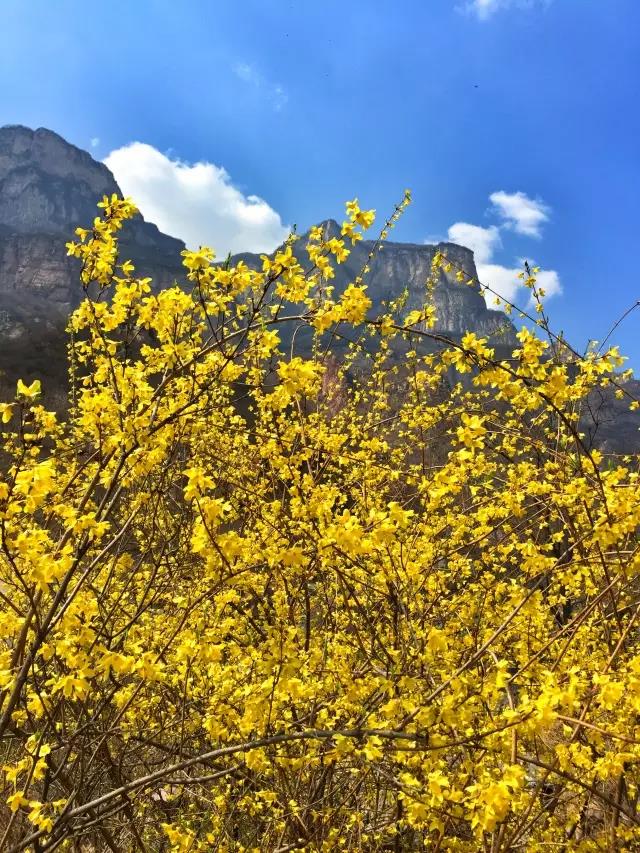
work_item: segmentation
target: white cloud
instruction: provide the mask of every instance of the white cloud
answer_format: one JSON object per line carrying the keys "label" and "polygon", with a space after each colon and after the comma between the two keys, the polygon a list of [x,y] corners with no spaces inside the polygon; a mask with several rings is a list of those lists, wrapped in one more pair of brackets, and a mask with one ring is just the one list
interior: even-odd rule
{"label": "white cloud", "polygon": [[486,20],[502,7],[508,5],[509,0],[471,0],[465,7],[468,11],[473,12],[477,15],[480,20]]}
{"label": "white cloud", "polygon": [[182,239],[191,248],[206,245],[213,247],[220,258],[230,251],[270,252],[284,240],[288,232],[279,215],[266,201],[254,195],[245,195],[232,184],[230,176],[223,168],[208,162],[189,164],[167,156],[148,144],[135,142],[111,152],[103,161],[113,173],[124,194],[132,197],[147,220],[154,223],[164,232]]}
{"label": "white cloud", "polygon": [[[546,297],[548,298],[562,293],[562,286],[557,272],[553,270],[541,270],[536,274],[537,286],[545,291]],[[538,267],[537,261],[531,258],[518,258],[519,272],[524,268],[525,263],[528,263],[531,268]]]}
{"label": "white cloud", "polygon": [[507,193],[501,190],[490,194],[490,200],[494,207],[495,212],[505,221],[506,226],[521,234],[537,238],[541,236],[541,226],[548,221],[550,209],[540,200],[531,199],[524,192]]}
{"label": "white cloud", "polygon": [[266,80],[262,74],[252,65],[248,63],[240,62],[232,66],[233,73],[243,82],[259,91],[261,95],[265,96],[276,111],[280,111],[286,104],[288,100],[288,96],[284,88],[281,84],[274,84]]}
{"label": "white cloud", "polygon": [[448,238],[451,242],[468,247],[473,250],[476,263],[480,264],[488,262],[491,258],[494,252],[501,244],[499,228],[493,225],[487,228],[463,222],[459,222],[452,225],[448,230]]}
{"label": "white cloud", "polygon": [[100,139],[98,137],[94,137],[90,139],[90,144],[92,148],[96,148],[100,143]]}
{"label": "white cloud", "polygon": [[[512,231],[530,237],[541,237],[541,227],[549,218],[550,208],[540,200],[532,200],[524,192],[507,193],[499,191],[491,194],[490,199],[493,205],[491,212],[503,220],[502,224],[485,227],[464,222],[454,223],[448,230],[448,240],[473,250],[479,281],[493,291],[486,294],[488,306],[493,307],[496,293],[507,301],[517,304],[527,293],[518,274],[524,269],[525,258],[516,259],[517,266],[510,267],[496,263],[494,255],[502,246],[502,233]],[[544,290],[547,299],[562,292],[559,274],[554,270],[541,270],[537,276],[538,286]],[[536,266],[535,262],[529,260],[530,266]]]}
{"label": "white cloud", "polygon": [[233,67],[233,71],[242,81],[256,85],[259,79],[258,78],[255,69],[250,65],[246,63],[236,63]]}
{"label": "white cloud", "polygon": [[546,7],[552,0],[468,0],[461,6],[457,7],[464,12],[475,14],[479,20],[487,20],[494,15],[498,11],[512,7],[529,9],[536,7]]}
{"label": "white cloud", "polygon": [[562,293],[562,285],[558,273],[554,270],[541,270],[537,275],[537,286],[545,291],[546,299]]}
{"label": "white cloud", "polygon": [[510,268],[497,264],[478,264],[477,269],[480,282],[491,289],[494,293],[487,294],[487,302],[490,307],[496,307],[492,304],[495,293],[510,302],[514,302],[522,285],[522,281],[517,277],[521,270],[520,268]]}
{"label": "white cloud", "polygon": [[274,104],[274,108],[279,111],[281,109],[285,106],[288,100],[288,96],[282,86],[276,85],[272,90],[272,99]]}
{"label": "white cloud", "polygon": [[[477,268],[479,281],[484,285],[490,287],[494,293],[486,295],[489,307],[495,307],[492,303],[495,294],[512,303],[519,303],[524,293],[522,280],[517,277],[523,270],[523,265],[511,268],[496,264],[478,264]],[[554,270],[540,270],[536,277],[538,287],[545,291],[545,300],[562,293],[562,287],[558,273]],[[534,300],[530,297],[528,301],[531,306]]]}

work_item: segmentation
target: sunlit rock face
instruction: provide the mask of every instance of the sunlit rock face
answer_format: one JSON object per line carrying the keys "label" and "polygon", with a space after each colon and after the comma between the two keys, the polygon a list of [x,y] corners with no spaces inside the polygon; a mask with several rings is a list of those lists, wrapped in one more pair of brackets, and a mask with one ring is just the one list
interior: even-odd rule
{"label": "sunlit rock face", "polygon": [[[65,242],[72,238],[75,227],[90,225],[97,213],[96,204],[105,194],[120,193],[120,189],[108,168],[52,131],[45,129],[32,130],[21,126],[0,127],[0,293],[12,292],[16,298],[20,292],[27,291],[36,298],[46,298],[48,305],[59,304],[67,308],[79,300],[78,262],[66,256]],[[146,275],[154,275],[162,283],[170,283],[180,272],[180,254],[182,242],[159,232],[156,226],[139,217],[125,226],[121,252],[136,263]]]}
{"label": "sunlit rock face", "polygon": [[94,160],[89,154],[71,145],[56,134],[43,128],[34,131],[20,126],[0,127],[0,225],[14,233],[37,233],[66,234],[72,226],[91,219],[95,214],[95,200],[107,193],[118,192],[117,183],[107,168]]}
{"label": "sunlit rock face", "polygon": [[[369,293],[375,304],[393,297],[406,287],[408,291],[407,309],[420,308],[425,300],[427,282],[430,277],[433,257],[438,251],[444,254],[452,264],[451,272],[440,269],[433,293],[433,302],[436,312],[436,331],[458,337],[471,330],[480,336],[490,336],[495,342],[515,345],[515,329],[504,313],[488,309],[480,291],[472,250],[454,244],[442,243],[437,245],[393,243],[387,241],[372,263],[369,284]],[[459,269],[465,271],[465,279],[475,281],[471,286],[456,280],[456,273]],[[371,244],[366,242],[356,248],[367,257]]]}

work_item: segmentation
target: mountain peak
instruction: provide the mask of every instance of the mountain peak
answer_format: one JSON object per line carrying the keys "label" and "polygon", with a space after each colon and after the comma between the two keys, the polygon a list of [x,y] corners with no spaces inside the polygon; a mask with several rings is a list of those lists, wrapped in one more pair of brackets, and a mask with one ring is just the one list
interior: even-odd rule
{"label": "mountain peak", "polygon": [[98,170],[101,174],[110,176],[111,181],[115,184],[115,179],[105,165],[96,161],[89,153],[69,142],[56,132],[44,127],[32,129],[23,125],[9,125],[0,126],[0,160],[4,165],[5,170],[21,161],[36,162],[46,173],[57,174],[61,172],[67,175],[72,174],[79,166],[94,172]]}
{"label": "mountain peak", "polygon": [[341,227],[335,219],[330,218],[319,222],[317,226],[321,228],[324,240],[332,239],[340,236],[341,232]]}
{"label": "mountain peak", "polygon": [[63,233],[69,237],[78,225],[92,221],[96,214],[95,204],[104,194],[119,193],[119,188],[112,174],[105,165],[94,160],[89,153],[69,143],[56,133],[45,128],[32,129],[19,125],[10,125],[0,128],[0,226],[18,233]]}
{"label": "mountain peak", "polygon": [[[66,256],[65,244],[77,226],[90,224],[97,213],[96,204],[104,194],[121,193],[114,177],[106,166],[49,129],[11,125],[0,128],[0,309],[12,334],[21,326],[26,339],[29,325],[62,314],[80,298],[77,261]],[[350,257],[336,268],[336,286],[345,286],[356,279],[368,265],[368,293],[377,310],[408,288],[408,310],[423,304],[426,282],[430,278],[432,258],[440,248],[453,263],[476,277],[472,251],[449,243],[436,245],[384,241],[379,251],[372,252],[378,236],[374,231],[369,239],[350,247]],[[504,315],[488,310],[478,287],[463,287],[455,281],[455,273],[441,272],[434,294],[440,330],[457,335],[469,329],[510,342],[514,329]],[[120,240],[121,258],[130,258],[141,275],[151,276],[158,288],[183,279],[179,256],[184,243],[161,233],[140,216],[125,224]],[[325,239],[341,236],[341,225],[333,218],[319,223]],[[245,254],[240,257],[258,268],[262,265],[258,255]]]}
{"label": "mountain peak", "polygon": [[[104,194],[121,193],[110,169],[48,128],[33,129],[19,125],[0,126],[0,370],[9,374],[28,365],[24,358],[16,359],[14,346],[20,345],[38,347],[43,340],[64,342],[64,328],[68,311],[81,298],[78,261],[66,255],[65,242],[73,238],[76,227],[90,225],[98,213],[96,206]],[[156,227],[139,216],[124,224],[120,245],[122,257],[132,260],[140,274],[151,276],[159,287],[169,285],[181,276],[180,252],[184,247],[183,242],[162,234]],[[40,369],[47,359],[39,359]]]}
{"label": "mountain peak", "polygon": [[62,142],[66,145],[71,145],[62,136],[51,130],[42,126],[35,129],[33,129],[21,124],[7,124],[0,127],[0,138],[4,136],[10,137],[13,136],[22,136],[34,138],[34,136],[47,137],[54,137]]}

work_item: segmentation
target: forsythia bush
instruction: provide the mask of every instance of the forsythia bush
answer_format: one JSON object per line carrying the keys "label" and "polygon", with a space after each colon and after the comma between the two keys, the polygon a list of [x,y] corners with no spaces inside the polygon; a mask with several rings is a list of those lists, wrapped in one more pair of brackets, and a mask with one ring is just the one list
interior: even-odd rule
{"label": "forsythia bush", "polygon": [[[209,249],[183,253],[189,288],[156,291],[118,256],[117,231],[136,208],[114,196],[68,251],[81,260],[84,299],[70,320],[72,383],[68,416],[59,418],[39,405],[39,383],[19,384],[15,401],[1,404],[4,449],[0,487],[0,727],[3,773],[0,850],[388,851],[640,850],[640,576],[638,475],[634,459],[611,460],[585,444],[579,422],[587,395],[619,380],[620,355],[614,349],[581,357],[549,331],[534,272],[524,274],[538,312],[537,334],[523,327],[513,359],[498,361],[487,341],[468,333],[460,343],[437,336],[427,287],[424,310],[404,314],[401,298],[374,316],[366,290],[366,270],[340,294],[331,289],[332,273],[374,218],[351,201],[341,239],[310,231],[307,270],[296,259],[295,237],[259,270],[214,263]],[[383,238],[409,200],[408,194],[382,229]],[[433,277],[450,262],[437,254]]]}

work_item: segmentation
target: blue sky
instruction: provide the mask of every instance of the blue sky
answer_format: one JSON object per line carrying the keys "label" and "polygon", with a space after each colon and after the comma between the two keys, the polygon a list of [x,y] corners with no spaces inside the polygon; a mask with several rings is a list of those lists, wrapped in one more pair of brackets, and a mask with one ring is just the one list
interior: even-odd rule
{"label": "blue sky", "polygon": [[[589,338],[602,339],[615,319],[640,296],[635,266],[639,217],[640,164],[638,92],[640,80],[640,4],[635,0],[435,0],[289,2],[285,0],[143,0],[88,4],[70,0],[3,0],[0,39],[0,122],[49,127],[112,165],[125,190],[137,189],[143,212],[188,240],[202,234],[223,250],[239,239],[260,249],[293,222],[301,229],[328,216],[341,217],[343,200],[356,196],[383,215],[409,186],[415,200],[396,233],[399,240],[445,239],[453,226],[470,225],[483,230],[452,230],[474,240],[485,272],[507,287],[508,272],[524,257],[554,272],[547,281],[563,290],[548,302],[555,327],[581,348]],[[627,320],[615,337],[635,368],[640,368],[640,311]]]}

